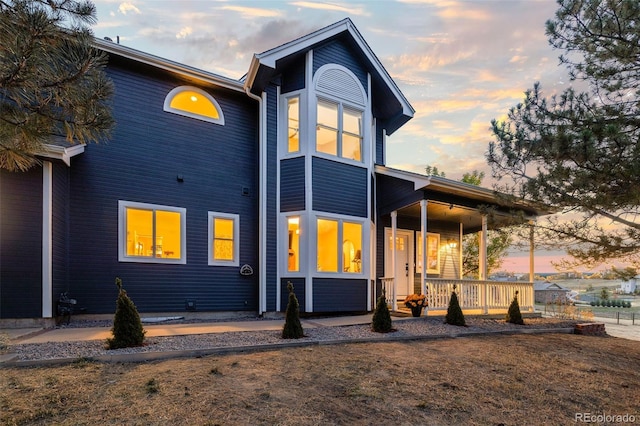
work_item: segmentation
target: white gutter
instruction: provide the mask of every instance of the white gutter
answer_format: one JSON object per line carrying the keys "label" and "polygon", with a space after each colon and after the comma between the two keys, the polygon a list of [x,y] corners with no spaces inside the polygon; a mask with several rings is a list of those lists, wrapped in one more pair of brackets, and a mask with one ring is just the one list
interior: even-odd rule
{"label": "white gutter", "polygon": [[266,233],[267,227],[266,218],[267,214],[266,207],[266,180],[267,163],[266,142],[266,93],[263,92],[263,98],[251,93],[249,86],[245,84],[245,92],[249,97],[258,101],[259,107],[259,123],[258,134],[259,156],[259,218],[258,245],[259,249],[258,258],[258,282],[259,286],[258,305],[258,316],[266,312],[266,256],[267,252],[266,247]]}

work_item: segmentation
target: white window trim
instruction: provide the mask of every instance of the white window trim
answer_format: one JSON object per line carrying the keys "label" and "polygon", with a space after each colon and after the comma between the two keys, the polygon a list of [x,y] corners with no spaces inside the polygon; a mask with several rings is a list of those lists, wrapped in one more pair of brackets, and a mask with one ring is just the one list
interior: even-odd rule
{"label": "white window trim", "polygon": [[[223,111],[217,101],[211,95],[199,88],[192,86],[179,86],[170,91],[165,98],[163,109],[164,111],[211,123],[220,125],[224,125],[225,123]],[[203,96],[213,104],[217,110],[219,115],[218,119],[213,118],[180,109],[172,108],[170,105],[175,95],[184,91],[193,91]]]}
{"label": "white window trim", "polygon": [[[365,273],[369,268],[368,250],[365,248],[369,247],[369,240],[367,220],[360,217],[337,215],[324,213],[313,215],[313,229],[310,230],[311,249],[313,253],[313,262],[310,267],[313,277],[352,278],[365,278],[369,275]],[[318,228],[317,225],[319,219],[338,221],[339,225],[338,230],[338,253],[342,253],[343,229],[344,222],[360,224],[362,231],[361,268],[360,272],[344,272],[341,262],[341,255],[338,259],[338,272],[333,272],[317,271],[317,264],[318,247],[317,232]]]}
{"label": "white window trim", "polygon": [[[232,214],[216,212],[208,212],[208,266],[239,266],[239,239],[240,217],[238,214]],[[213,242],[214,238],[213,229],[214,218],[219,218],[230,219],[234,221],[233,250],[233,260],[215,260],[213,257]]]}
{"label": "white window trim", "polygon": [[[280,95],[280,111],[282,111],[280,118],[280,124],[279,128],[282,129],[280,136],[281,142],[279,145],[280,152],[278,158],[290,158],[304,156],[307,152],[307,143],[308,139],[307,112],[308,108],[306,100],[306,92],[303,90],[296,90],[298,91],[289,92]],[[288,139],[287,135],[288,123],[288,100],[297,96],[299,100],[299,150],[294,152],[288,152]]]}
{"label": "white window trim", "polygon": [[[178,207],[118,200],[118,260],[121,262],[146,263],[173,264],[186,264],[186,209]],[[130,256],[126,254],[126,243],[127,239],[126,232],[126,208],[132,208],[148,210],[159,210],[180,213],[180,249],[181,257],[176,259],[152,257]]]}

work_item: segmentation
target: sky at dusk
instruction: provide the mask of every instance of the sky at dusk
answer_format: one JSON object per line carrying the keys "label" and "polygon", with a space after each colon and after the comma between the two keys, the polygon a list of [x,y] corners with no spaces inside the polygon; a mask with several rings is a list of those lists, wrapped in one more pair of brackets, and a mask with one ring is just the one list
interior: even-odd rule
{"label": "sky at dusk", "polygon": [[[558,65],[559,52],[549,46],[545,32],[545,22],[553,17],[557,7],[555,0],[430,0],[313,2],[309,1],[227,1],[151,0],[139,1],[97,0],[98,23],[93,28],[97,38],[108,37],[126,46],[234,79],[239,79],[247,72],[253,54],[259,53],[349,17],[416,111],[414,118],[388,139],[387,166],[422,173],[427,165],[435,166],[449,178],[458,180],[467,171],[482,170],[488,175],[482,186],[491,186],[491,173],[484,158],[491,138],[490,123],[493,118],[504,119],[509,109],[525,98],[523,93],[539,80],[545,96],[561,91],[568,83],[567,71]],[[528,271],[528,253],[522,253],[522,257],[513,256],[505,262],[503,270],[516,272]],[[536,256],[536,272],[551,272],[555,269],[547,262],[558,255],[542,254]]]}

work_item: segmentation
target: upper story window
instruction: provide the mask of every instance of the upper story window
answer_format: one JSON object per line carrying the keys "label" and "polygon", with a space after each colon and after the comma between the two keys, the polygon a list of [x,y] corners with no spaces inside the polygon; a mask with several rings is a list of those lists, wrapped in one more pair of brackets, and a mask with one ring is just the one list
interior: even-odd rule
{"label": "upper story window", "polygon": [[124,201],[119,201],[119,260],[126,262],[179,263],[186,264],[186,234],[185,230],[186,218],[186,209],[175,207]]}
{"label": "upper story window", "polygon": [[222,125],[224,125],[224,115],[217,101],[210,95],[206,92],[198,88],[190,86],[182,86],[172,89],[165,98],[164,107],[164,111],[186,116],[192,118]]}
{"label": "upper story window", "polygon": [[316,152],[355,161],[362,162],[365,149],[364,142],[364,114],[367,104],[367,96],[362,86],[354,74],[346,68],[335,64],[330,64],[320,67],[315,78],[315,87],[318,97],[316,109]]}
{"label": "upper story window", "polygon": [[300,96],[295,96],[287,99],[287,127],[288,131],[287,142],[287,152],[290,153],[300,152]]}
{"label": "upper story window", "polygon": [[362,122],[363,112],[345,107],[341,102],[333,102],[325,100],[319,100],[317,107],[316,150],[323,153],[362,162]]}

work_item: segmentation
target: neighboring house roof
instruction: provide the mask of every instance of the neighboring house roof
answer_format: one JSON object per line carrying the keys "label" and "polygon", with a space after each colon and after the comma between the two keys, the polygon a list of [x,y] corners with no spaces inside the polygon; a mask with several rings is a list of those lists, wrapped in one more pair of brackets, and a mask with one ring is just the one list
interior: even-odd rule
{"label": "neighboring house roof", "polygon": [[388,120],[386,129],[388,136],[413,117],[415,111],[366,42],[350,19],[347,18],[338,22],[292,41],[259,54],[254,55],[248,72],[245,78],[245,86],[255,94],[261,93],[271,79],[278,73],[278,67],[294,57],[303,54],[324,42],[334,39],[343,39],[354,45],[368,64],[372,79],[373,92],[379,97],[376,107],[376,117]]}
{"label": "neighboring house roof", "polygon": [[555,283],[541,282],[534,282],[534,291],[570,291],[570,290],[559,285]]}

